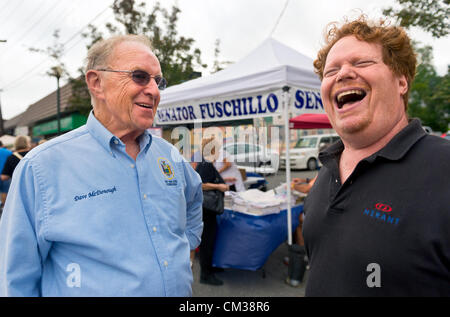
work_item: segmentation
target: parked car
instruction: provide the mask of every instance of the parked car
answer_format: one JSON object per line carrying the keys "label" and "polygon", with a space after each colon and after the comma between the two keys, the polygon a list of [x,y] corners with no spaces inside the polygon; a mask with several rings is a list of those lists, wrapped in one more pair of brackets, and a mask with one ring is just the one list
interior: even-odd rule
{"label": "parked car", "polygon": [[278,166],[279,154],[264,146],[258,144],[246,143],[241,143],[226,143],[223,148],[230,156],[228,157],[232,160],[238,165],[243,166],[254,166],[259,167],[263,165],[267,165],[276,164],[276,169]]}
{"label": "parked car", "polygon": [[[301,137],[297,142],[294,147],[289,150],[290,163],[290,167],[294,169],[303,169],[316,170],[320,165],[318,158],[319,151],[322,147],[327,146],[331,144],[340,139],[340,137],[336,134],[323,134],[319,135],[312,135]],[[284,151],[280,157],[280,168],[286,168],[286,155]]]}
{"label": "parked car", "polygon": [[450,130],[448,131],[447,132],[442,134],[441,136],[446,139],[449,140],[450,140]]}

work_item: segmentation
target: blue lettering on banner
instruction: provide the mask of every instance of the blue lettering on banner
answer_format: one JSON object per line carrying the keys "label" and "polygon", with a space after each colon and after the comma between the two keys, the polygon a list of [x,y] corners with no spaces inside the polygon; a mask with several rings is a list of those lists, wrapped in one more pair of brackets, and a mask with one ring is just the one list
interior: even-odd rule
{"label": "blue lettering on banner", "polygon": [[295,99],[294,106],[299,109],[305,108],[306,109],[323,109],[323,105],[320,93],[319,93],[308,91],[297,90],[295,94]]}
{"label": "blue lettering on banner", "polygon": [[206,105],[208,111],[208,115],[210,118],[214,118],[215,116],[215,114],[214,107],[211,107],[212,108],[212,112],[210,111],[210,106],[211,105],[207,104]]}
{"label": "blue lettering on banner", "polygon": [[242,115],[240,107],[241,103],[240,101],[242,101],[239,99],[235,99],[237,100],[231,100],[233,107],[233,115],[236,116],[240,116]]}
{"label": "blue lettering on banner", "polygon": [[252,100],[253,102],[253,97],[249,97],[248,100],[249,98],[249,114],[256,114],[257,112],[257,110],[254,110],[252,106],[253,106]]}
{"label": "blue lettering on banner", "polygon": [[304,92],[300,90],[297,90],[295,94],[296,103],[295,101],[294,106],[299,109],[302,109],[304,105]]}
{"label": "blue lettering on banner", "polygon": [[231,111],[227,111],[227,105],[231,107],[231,103],[230,102],[226,100],[225,102],[224,100],[223,106],[224,112],[227,117],[229,117],[233,114],[232,113]]}
{"label": "blue lettering on banner", "polygon": [[260,95],[257,96],[258,100],[258,107],[259,113],[266,113],[266,108],[263,109],[262,107],[261,100],[262,96]]}
{"label": "blue lettering on banner", "polygon": [[189,119],[192,120],[197,119],[194,113],[194,110],[192,105],[190,105],[189,107],[188,105],[189,113],[189,117],[190,115]]}
{"label": "blue lettering on banner", "polygon": [[311,94],[310,92],[306,92],[306,109],[314,109],[314,103],[312,101]]}
{"label": "blue lettering on banner", "polygon": [[188,112],[185,106],[184,108],[183,106],[182,111],[182,115],[184,120],[188,120]]}
{"label": "blue lettering on banner", "polygon": [[216,102],[215,105],[217,116],[217,117],[221,118],[223,115],[223,110],[221,106],[221,103],[220,102]]}
{"label": "blue lettering on banner", "polygon": [[[280,103],[278,97],[274,92],[267,95],[259,95],[211,102],[198,104],[196,110],[193,105],[185,106],[179,106],[163,109],[158,109],[157,114],[159,122],[171,122],[196,120],[198,115],[202,119],[232,118],[236,117],[249,116],[259,114],[273,113],[277,111]],[[301,91],[297,91],[296,96],[296,108],[303,107],[309,108],[318,105],[322,106],[320,95],[316,95],[312,93],[306,93]]]}
{"label": "blue lettering on banner", "polygon": [[247,98],[242,98],[242,106],[244,114],[244,115],[248,115],[247,110]]}
{"label": "blue lettering on banner", "polygon": [[[272,113],[276,111],[278,107],[278,100],[276,95],[272,93],[268,96],[266,103],[268,108],[271,113],[272,111]],[[273,100],[273,105],[272,107],[272,103],[269,101],[272,100]]]}
{"label": "blue lettering on banner", "polygon": [[199,106],[200,108],[202,119],[205,119],[205,109],[204,109],[206,105],[204,104],[200,104]]}

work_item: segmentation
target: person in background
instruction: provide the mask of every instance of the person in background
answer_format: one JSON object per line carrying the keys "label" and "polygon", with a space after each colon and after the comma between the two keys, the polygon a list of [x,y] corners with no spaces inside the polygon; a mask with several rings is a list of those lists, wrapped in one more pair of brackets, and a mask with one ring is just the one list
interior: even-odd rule
{"label": "person in background", "polygon": [[237,166],[234,162],[230,160],[230,155],[225,151],[222,148],[219,152],[218,159],[214,163],[215,167],[222,177],[224,179],[225,183],[229,185],[231,191],[240,192],[245,191],[245,188],[241,173]]}
{"label": "person in background", "polygon": [[0,296],[191,296],[193,278],[188,254],[199,245],[202,229],[202,184],[199,176],[173,146],[161,138],[150,135],[147,129],[152,126],[160,99],[160,92],[166,85],[159,62],[147,37],[138,35],[120,35],[96,42],[89,50],[85,71],[85,79],[90,93],[93,110],[89,115],[86,125],[55,138],[31,150],[21,161],[15,170],[0,226]]}
{"label": "person in background", "polygon": [[17,136],[15,140],[14,147],[14,151],[7,159],[5,163],[0,176],[2,181],[10,181],[13,175],[14,171],[16,167],[19,163],[22,158],[29,152],[31,146],[30,144],[30,140],[28,136]]}
{"label": "person in background", "polygon": [[319,51],[314,67],[321,80],[321,95],[323,104],[331,124],[342,139],[318,155],[323,166],[304,203],[305,218],[303,226],[304,241],[311,267],[305,292],[306,296],[450,296],[450,188],[448,180],[450,173],[450,143],[443,139],[426,133],[418,119],[409,119],[407,114],[408,96],[416,71],[416,56],[410,39],[403,28],[380,21],[369,21],[364,15],[355,20],[330,24],[327,30],[325,46]]}
{"label": "person in background", "polygon": [[[213,211],[203,208],[203,220],[204,226],[201,241],[199,248],[200,266],[201,272],[200,283],[218,286],[224,285],[222,280],[221,280],[215,275],[216,271],[221,271],[212,266],[214,247],[216,239],[217,227],[217,222],[216,218],[217,214]],[[196,164],[196,169],[202,180],[202,187],[203,191],[216,190],[223,192],[229,190],[229,186],[224,181],[216,169],[213,163],[217,160],[218,154],[218,144],[214,140],[214,138],[206,138],[202,140],[202,161]]]}
{"label": "person in background", "polygon": [[[1,201],[0,212],[0,216],[1,218],[2,211],[6,200],[8,189],[9,191],[10,180],[0,180],[0,189]],[[1,140],[0,143],[0,171],[4,169],[3,168],[7,159],[12,153],[12,152],[5,147],[4,146]]]}
{"label": "person in background", "polygon": [[[308,178],[304,179],[298,178],[294,178],[292,179],[291,188],[299,192],[306,194],[308,194],[316,181],[317,175],[314,178],[310,179]],[[304,247],[304,242],[302,230],[303,230],[304,214],[305,213],[301,213],[299,216],[299,224],[296,229],[295,232],[295,238],[296,244],[300,245],[300,246]]]}

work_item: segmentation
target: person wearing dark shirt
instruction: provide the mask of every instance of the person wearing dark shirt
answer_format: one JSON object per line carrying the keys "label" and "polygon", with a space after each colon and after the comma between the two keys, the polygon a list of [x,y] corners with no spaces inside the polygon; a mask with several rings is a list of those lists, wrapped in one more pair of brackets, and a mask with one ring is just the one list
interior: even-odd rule
{"label": "person wearing dark shirt", "polygon": [[[0,216],[6,200],[6,196],[9,189],[10,182],[9,180],[5,180],[5,181],[0,180],[0,193],[1,197]],[[2,141],[0,141],[0,171],[4,169],[3,168],[7,159],[12,153],[11,151],[4,147]]]}
{"label": "person wearing dark shirt", "polygon": [[14,148],[15,146],[15,151],[7,158],[0,176],[2,181],[6,181],[12,178],[14,170],[19,163],[22,158],[27,154],[30,149],[30,144],[29,140],[27,136],[18,136],[15,141]]}
{"label": "person wearing dark shirt", "polygon": [[342,139],[318,155],[323,165],[304,205],[305,219],[302,231],[311,267],[305,292],[305,296],[450,296],[450,215],[448,174],[450,176],[450,142],[425,133],[419,120],[407,117],[408,93],[415,75],[416,57],[410,39],[401,27],[368,21],[364,15],[357,20],[329,26],[325,45],[319,52],[313,66],[321,79],[321,93],[323,104],[332,125]]}
{"label": "person wearing dark shirt", "polygon": [[[203,221],[204,225],[199,249],[200,265],[200,283],[218,286],[223,285],[223,281],[214,274],[217,269],[212,266],[213,255],[217,229],[217,222],[216,218],[217,214],[213,211],[203,207]],[[216,169],[213,163],[217,158],[219,152],[215,150],[219,147],[212,137],[202,140],[203,157],[201,162],[197,162],[194,164],[196,172],[199,174],[202,180],[202,187],[203,191],[216,190],[223,192],[229,190],[229,185],[227,185]]]}

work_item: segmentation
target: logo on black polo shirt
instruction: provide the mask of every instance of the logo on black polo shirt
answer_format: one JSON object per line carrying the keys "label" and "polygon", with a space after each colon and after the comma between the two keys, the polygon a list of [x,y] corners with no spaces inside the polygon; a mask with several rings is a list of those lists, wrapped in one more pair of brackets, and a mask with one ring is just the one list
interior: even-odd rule
{"label": "logo on black polo shirt", "polygon": [[363,215],[368,216],[372,218],[377,221],[386,223],[387,224],[396,225],[400,222],[400,218],[396,217],[392,214],[391,213],[393,210],[391,206],[387,204],[383,203],[377,203],[374,205],[374,209],[368,208],[364,209],[363,214]]}
{"label": "logo on black polo shirt", "polygon": [[165,178],[166,185],[171,186],[175,186],[177,185],[177,181],[178,180],[174,179],[175,174],[174,173],[174,169],[172,164],[168,159],[161,157],[158,160],[158,164],[162,172],[166,179]]}

